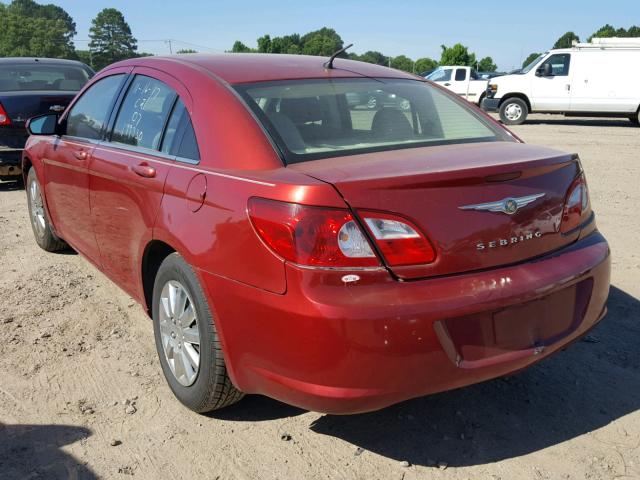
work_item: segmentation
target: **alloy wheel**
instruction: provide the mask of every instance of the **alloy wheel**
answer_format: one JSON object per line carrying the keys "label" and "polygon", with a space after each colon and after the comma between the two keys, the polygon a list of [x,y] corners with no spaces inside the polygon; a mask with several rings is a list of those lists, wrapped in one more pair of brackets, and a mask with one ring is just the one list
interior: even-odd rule
{"label": "alloy wheel", "polygon": [[34,180],[29,186],[29,198],[31,210],[31,221],[39,237],[44,236],[46,225],[43,202],[38,182]]}
{"label": "alloy wheel", "polygon": [[198,321],[194,303],[183,285],[175,280],[170,280],[164,286],[161,292],[159,310],[159,325],[163,350],[170,369],[177,381],[184,386],[191,386],[195,381],[199,372],[200,362],[200,338]]}

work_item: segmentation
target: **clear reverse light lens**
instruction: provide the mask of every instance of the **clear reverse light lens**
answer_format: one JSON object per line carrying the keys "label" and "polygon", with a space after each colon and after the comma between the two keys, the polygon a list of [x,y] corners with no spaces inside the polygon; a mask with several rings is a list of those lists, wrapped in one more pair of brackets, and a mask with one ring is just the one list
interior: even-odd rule
{"label": "clear reverse light lens", "polygon": [[393,240],[402,239],[419,238],[421,235],[410,226],[405,223],[389,219],[375,218],[365,218],[365,221],[377,240]]}
{"label": "clear reverse light lens", "polygon": [[344,224],[340,229],[338,235],[338,244],[341,251],[346,257],[353,258],[376,257],[365,237],[355,222],[352,220]]}

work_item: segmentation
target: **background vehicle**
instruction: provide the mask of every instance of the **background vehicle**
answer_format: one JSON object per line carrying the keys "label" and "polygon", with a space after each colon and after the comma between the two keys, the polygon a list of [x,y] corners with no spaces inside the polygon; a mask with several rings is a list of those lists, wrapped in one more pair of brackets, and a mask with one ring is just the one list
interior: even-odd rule
{"label": "background vehicle", "polygon": [[370,90],[372,91],[360,92],[347,92],[345,95],[350,108],[356,109],[359,108],[364,108],[373,110],[386,107],[392,107],[399,106],[402,110],[407,110],[411,107],[409,101],[398,96],[394,93],[384,92],[380,90]]}
{"label": "background vehicle", "polygon": [[469,101],[473,103],[479,104],[486,93],[488,80],[479,76],[475,70],[469,67],[461,66],[441,66],[425,78],[445,87]]}
{"label": "background vehicle", "polygon": [[89,67],[80,62],[67,60],[40,58],[0,58],[0,180],[21,179],[20,161],[23,148],[28,135],[24,125],[27,119],[38,114],[63,111],[72,99],[94,73]]}
{"label": "background vehicle", "polygon": [[572,48],[552,50],[540,56],[529,65],[516,73],[499,77],[491,80],[487,95],[481,106],[488,111],[499,111],[502,122],[509,125],[523,123],[529,113],[561,113],[567,116],[591,116],[626,117],[636,124],[640,124],[640,90],[638,82],[640,75],[640,38],[594,38],[591,43],[576,44]]}
{"label": "background vehicle", "polygon": [[[555,352],[587,332],[602,318],[609,285],[609,248],[597,230],[578,156],[525,144],[491,118],[453,94],[404,72],[339,58],[340,68],[325,68],[326,58],[245,54],[193,55],[183,58],[147,57],[121,62],[101,71],[63,114],[34,117],[28,124],[32,134],[23,157],[30,217],[36,242],[51,252],[70,244],[151,312],[160,364],[173,393],[189,408],[202,412],[232,404],[245,393],[260,393],[315,411],[351,413],[377,409],[410,398],[474,383],[522,369]],[[373,111],[349,109],[347,94],[378,90],[410,101],[409,111],[397,104]]]}

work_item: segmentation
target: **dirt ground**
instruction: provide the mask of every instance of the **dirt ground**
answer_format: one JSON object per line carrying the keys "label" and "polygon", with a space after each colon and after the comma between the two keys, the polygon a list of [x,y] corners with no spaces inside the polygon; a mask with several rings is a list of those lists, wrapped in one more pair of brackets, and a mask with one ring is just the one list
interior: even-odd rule
{"label": "dirt ground", "polygon": [[138,305],[77,254],[46,254],[35,245],[28,221],[24,191],[0,183],[0,479],[118,479],[133,476],[140,479],[481,479],[640,479],[640,251],[635,248],[640,238],[640,131],[627,121],[577,120],[537,115],[527,124],[513,129],[528,142],[580,153],[585,168],[600,229],[609,240],[613,254],[613,275],[608,317],[587,338],[552,358],[516,376],[406,402],[375,413],[343,417],[306,412],[260,396],[249,396],[237,405],[205,417],[187,411],[173,397],[162,376],[154,346],[151,323]]}

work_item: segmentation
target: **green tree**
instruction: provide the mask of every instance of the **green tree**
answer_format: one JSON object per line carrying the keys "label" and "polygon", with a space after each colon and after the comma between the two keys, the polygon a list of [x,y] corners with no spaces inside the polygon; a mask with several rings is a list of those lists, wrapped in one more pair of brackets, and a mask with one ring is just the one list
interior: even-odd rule
{"label": "green tree", "polygon": [[198,53],[196,50],[192,49],[181,49],[177,51],[176,54],[185,54]]}
{"label": "green tree", "polygon": [[440,65],[447,66],[457,66],[455,65],[475,67],[476,61],[476,57],[474,53],[470,53],[467,47],[459,43],[452,47],[448,47],[444,45],[441,45],[442,51]]}
{"label": "green tree", "polygon": [[523,61],[522,66],[522,68],[526,67],[528,65],[541,55],[538,53],[532,53]]}
{"label": "green tree", "polygon": [[477,67],[476,67],[478,71],[487,72],[495,72],[497,69],[497,65],[493,63],[493,59],[490,57],[484,57],[477,63]]}
{"label": "green tree", "polygon": [[14,0],[10,5],[0,4],[0,56],[28,56],[66,58],[77,58],[71,38],[76,34],[75,24],[66,11],[56,5],[41,5],[31,0]]}
{"label": "green tree", "polygon": [[271,41],[271,53],[294,54],[300,54],[302,50],[301,40],[300,35],[296,34],[292,34],[281,37],[274,37]]}
{"label": "green tree", "polygon": [[238,40],[236,41],[235,41],[232,47],[231,52],[236,53],[245,53],[254,52],[255,50],[250,48],[242,42]]}
{"label": "green tree", "polygon": [[640,37],[640,26],[634,26],[636,25],[632,26],[627,30],[627,37]]}
{"label": "green tree", "polygon": [[553,47],[555,49],[565,48],[569,48],[573,45],[573,41],[579,42],[580,41],[579,37],[573,32],[569,31],[562,35],[555,43]]}
{"label": "green tree", "polygon": [[271,40],[270,35],[267,34],[257,39],[258,48],[258,52],[261,53],[271,53]]}
{"label": "green tree", "polygon": [[389,57],[388,57],[377,51],[368,51],[361,55],[354,54],[350,54],[350,58],[361,61],[374,64],[388,66],[389,61]]}
{"label": "green tree", "polygon": [[318,30],[310,32],[301,37],[302,51],[300,52],[306,55],[330,56],[338,50],[343,48],[343,42],[341,38],[334,29],[324,27]]}
{"label": "green tree", "polygon": [[413,72],[414,63],[411,59],[404,55],[400,55],[395,57],[392,57],[391,62],[391,67],[396,69],[401,70],[408,72]]}
{"label": "green tree", "polygon": [[422,73],[437,68],[438,64],[434,59],[424,57],[426,58],[421,58],[415,61],[415,69],[416,73]]}
{"label": "green tree", "polygon": [[90,39],[89,47],[92,52],[93,63],[94,69],[100,69],[114,62],[125,59],[136,57],[137,45],[137,41],[133,36],[130,28],[121,12],[113,8],[106,8],[99,13],[93,20],[89,35]]}

